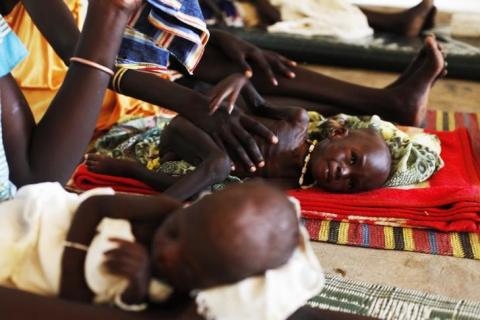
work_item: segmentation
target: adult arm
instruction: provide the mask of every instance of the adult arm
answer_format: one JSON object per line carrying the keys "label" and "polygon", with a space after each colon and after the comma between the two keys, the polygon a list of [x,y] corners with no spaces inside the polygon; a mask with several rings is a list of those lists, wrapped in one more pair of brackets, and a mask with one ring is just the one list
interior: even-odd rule
{"label": "adult arm", "polygon": [[314,308],[309,306],[304,306],[296,311],[295,313],[288,318],[288,320],[374,320],[374,318],[344,313],[336,311],[332,311],[324,310],[318,308]]}
{"label": "adult arm", "polygon": [[[62,86],[49,107],[45,115],[37,125],[34,121],[31,112],[11,74],[0,78],[2,109],[3,140],[10,169],[11,180],[19,186],[44,181],[53,181],[66,182],[81,158],[91,138],[106,88],[110,80],[110,75],[103,71],[80,63],[73,63]],[[137,0],[123,1],[95,0],[91,1],[82,36],[79,42],[75,55],[107,67],[112,68],[120,43],[121,37],[128,18]]]}
{"label": "adult arm", "polygon": [[70,64],[69,60],[75,51],[75,48],[80,38],[80,32],[69,8],[63,0],[21,0],[22,3],[37,27],[46,38],[59,57],[63,60],[66,65]]}
{"label": "adult arm", "polygon": [[202,318],[196,314],[191,306],[179,305],[175,307],[166,309],[156,308],[151,308],[144,312],[135,313],[133,312],[126,312],[106,306],[93,305],[40,296],[25,292],[13,289],[9,289],[0,287],[0,313],[4,319],[29,320],[43,320],[47,318],[51,320],[103,320],[107,319],[128,320],[198,320]]}

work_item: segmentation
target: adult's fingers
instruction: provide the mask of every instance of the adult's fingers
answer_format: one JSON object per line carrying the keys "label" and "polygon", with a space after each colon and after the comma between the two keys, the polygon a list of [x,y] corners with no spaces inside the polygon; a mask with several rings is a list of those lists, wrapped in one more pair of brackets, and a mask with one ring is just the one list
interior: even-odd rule
{"label": "adult's fingers", "polygon": [[233,89],[229,88],[224,89],[226,90],[219,90],[219,92],[216,92],[214,96],[212,98],[210,102],[209,108],[210,110],[209,114],[211,115],[215,113],[221,106],[224,100],[230,96],[231,96]]}
{"label": "adult's fingers", "polygon": [[[218,146],[226,153],[228,154],[228,151],[222,140],[218,134],[216,133],[215,132],[212,136],[213,139],[217,145]],[[234,171],[236,170],[235,166],[233,161],[231,159],[231,170]],[[229,156],[230,158],[232,157],[230,156]]]}
{"label": "adult's fingers", "polygon": [[228,99],[228,112],[230,115],[235,107],[235,105],[242,90],[243,86],[242,84],[242,86],[238,86],[234,88]]}
{"label": "adult's fingers", "polygon": [[240,67],[243,71],[244,75],[248,78],[251,78],[253,75],[253,70],[249,63],[247,62],[246,57],[244,54],[237,54],[233,55],[230,55],[230,58],[239,65],[240,65]]}
{"label": "adult's fingers", "polygon": [[268,51],[268,52],[273,54],[282,62],[287,65],[292,67],[296,67],[298,65],[296,61],[289,59],[286,57],[282,55],[272,51]]}
{"label": "adult's fingers", "polygon": [[258,167],[264,167],[265,163],[263,156],[254,138],[244,128],[239,125],[235,125],[233,128],[234,133],[240,141],[246,150]]}
{"label": "adult's fingers", "polygon": [[243,146],[234,135],[233,133],[227,130],[222,130],[222,138],[225,143],[229,149],[234,151],[236,153],[240,160],[246,167],[250,172],[252,172],[256,171],[256,168],[254,164],[251,160],[244,148]]}
{"label": "adult's fingers", "polygon": [[270,58],[270,62],[274,67],[277,72],[284,75],[285,76],[292,79],[296,77],[296,75],[292,70],[288,68],[284,61],[283,61],[278,57],[275,54],[274,56]]}
{"label": "adult's fingers", "polygon": [[272,131],[262,124],[248,116],[243,116],[240,120],[243,126],[248,132],[256,134],[273,144],[279,143],[278,142],[278,138]]}
{"label": "adult's fingers", "polygon": [[256,49],[246,57],[255,62],[258,66],[266,75],[270,80],[274,86],[278,86],[278,81],[275,76],[273,71],[269,63],[266,59],[262,51],[258,49]]}

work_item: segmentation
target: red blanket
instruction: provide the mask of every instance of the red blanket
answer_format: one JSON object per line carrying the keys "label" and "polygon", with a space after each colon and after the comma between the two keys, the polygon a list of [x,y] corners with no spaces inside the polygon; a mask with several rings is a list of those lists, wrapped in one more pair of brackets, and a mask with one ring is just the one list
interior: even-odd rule
{"label": "red blanket", "polygon": [[117,191],[123,192],[143,194],[154,194],[159,192],[147,185],[137,180],[127,178],[94,173],[88,170],[84,164],[81,164],[77,169],[72,177],[73,183],[72,187],[82,190],[87,190],[100,187],[110,187]]}
{"label": "red blanket", "polygon": [[316,188],[305,190],[293,190],[288,193],[299,199],[301,203],[303,216],[309,219],[332,220],[411,227],[431,228],[443,231],[457,231],[480,232],[480,170],[476,165],[476,161],[472,148],[469,135],[466,129],[458,129],[452,132],[434,132],[442,140],[442,157],[445,162],[445,166],[431,178],[426,186],[418,186],[412,189],[404,189],[386,188],[359,194],[336,194],[326,193]]}

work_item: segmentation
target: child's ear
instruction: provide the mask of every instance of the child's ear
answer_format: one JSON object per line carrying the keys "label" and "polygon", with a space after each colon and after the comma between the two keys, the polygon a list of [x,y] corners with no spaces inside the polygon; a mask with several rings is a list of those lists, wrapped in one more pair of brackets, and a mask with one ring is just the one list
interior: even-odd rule
{"label": "child's ear", "polygon": [[347,128],[343,127],[340,127],[336,128],[332,128],[329,133],[329,138],[332,139],[341,138],[347,136],[349,132]]}

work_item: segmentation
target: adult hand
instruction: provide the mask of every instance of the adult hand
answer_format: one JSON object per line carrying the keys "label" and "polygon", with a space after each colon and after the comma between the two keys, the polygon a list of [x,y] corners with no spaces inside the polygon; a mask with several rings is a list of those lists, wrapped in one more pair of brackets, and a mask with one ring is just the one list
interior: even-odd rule
{"label": "adult hand", "polygon": [[274,107],[260,95],[253,85],[249,80],[244,86],[242,93],[247,105],[253,114],[267,118],[279,120],[286,120],[282,113],[278,109]]}
{"label": "adult hand", "polygon": [[129,285],[122,296],[122,300],[128,303],[137,303],[145,301],[148,295],[148,289],[150,278],[150,266],[149,255],[146,249],[141,244],[114,238],[109,240],[118,243],[118,247],[114,249],[110,250],[105,253],[107,260],[105,264],[108,271],[115,275],[122,276],[129,280]]}
{"label": "adult hand", "polygon": [[276,53],[268,51],[264,51],[253,45],[227,32],[220,30],[211,30],[211,43],[219,48],[232,62],[237,64],[240,66],[247,78],[253,77],[253,70],[250,63],[257,65],[261,71],[269,78],[273,85],[278,85],[278,81],[274,72],[279,73],[288,78],[295,78],[295,73],[289,68],[296,66],[296,63]]}
{"label": "adult hand", "polygon": [[248,81],[248,79],[242,74],[237,73],[231,75],[223,80],[214,87],[209,93],[210,98],[211,98],[209,107],[210,111],[210,115],[216,112],[224,102],[227,99],[227,110],[230,115],[235,107],[235,104],[243,88]]}
{"label": "adult hand", "polygon": [[265,126],[236,107],[230,115],[226,111],[221,109],[213,115],[209,117],[188,117],[192,122],[203,130],[210,134],[219,146],[223,147],[229,154],[232,158],[240,160],[249,171],[253,172],[258,167],[263,167],[265,163],[263,156],[255,140],[251,135],[257,135],[270,143],[274,144],[278,143],[278,138]]}

